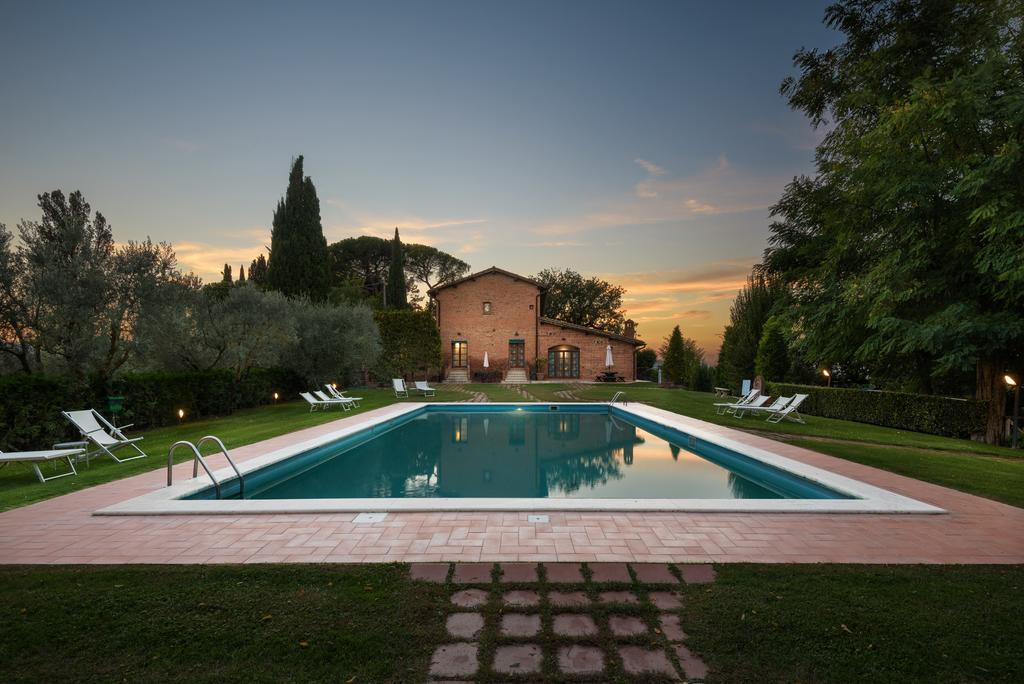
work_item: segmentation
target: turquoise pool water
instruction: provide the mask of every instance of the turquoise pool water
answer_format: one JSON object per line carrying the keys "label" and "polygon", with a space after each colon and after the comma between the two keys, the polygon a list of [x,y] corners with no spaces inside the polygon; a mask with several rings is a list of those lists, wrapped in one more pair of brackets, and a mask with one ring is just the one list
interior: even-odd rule
{"label": "turquoise pool water", "polygon": [[[454,497],[602,498],[617,499],[841,499],[850,497],[743,455],[604,406],[579,407],[536,405],[517,410],[498,406],[462,407],[427,407],[415,413],[303,453],[246,475],[245,498],[263,499]],[[224,484],[224,498],[237,498],[237,480]],[[192,499],[215,499],[213,487],[188,497]]]}

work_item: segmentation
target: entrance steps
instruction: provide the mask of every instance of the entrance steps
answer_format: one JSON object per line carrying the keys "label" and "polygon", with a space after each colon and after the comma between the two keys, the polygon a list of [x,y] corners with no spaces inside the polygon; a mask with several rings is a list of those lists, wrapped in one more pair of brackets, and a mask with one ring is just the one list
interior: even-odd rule
{"label": "entrance steps", "polygon": [[525,369],[519,368],[514,369],[510,369],[505,373],[504,383],[511,384],[526,384],[528,381],[528,377]]}
{"label": "entrance steps", "polygon": [[445,382],[450,384],[465,383],[469,383],[469,372],[467,368],[448,368],[447,370]]}

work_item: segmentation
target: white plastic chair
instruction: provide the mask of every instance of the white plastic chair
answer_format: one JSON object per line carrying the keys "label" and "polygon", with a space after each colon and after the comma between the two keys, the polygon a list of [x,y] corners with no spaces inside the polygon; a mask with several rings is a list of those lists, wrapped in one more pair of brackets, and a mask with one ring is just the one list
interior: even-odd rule
{"label": "white plastic chair", "polygon": [[429,386],[426,381],[415,381],[415,386],[416,390],[422,392],[424,396],[435,396],[435,389]]}
{"label": "white plastic chair", "polygon": [[392,380],[394,393],[397,398],[408,398],[409,394],[404,379],[398,378],[393,378]]}

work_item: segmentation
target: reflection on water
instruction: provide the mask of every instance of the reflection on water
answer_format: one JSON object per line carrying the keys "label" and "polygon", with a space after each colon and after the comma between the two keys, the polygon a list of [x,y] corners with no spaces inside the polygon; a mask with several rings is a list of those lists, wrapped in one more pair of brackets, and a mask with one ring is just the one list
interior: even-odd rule
{"label": "reflection on water", "polygon": [[486,413],[430,412],[253,494],[251,498],[460,497],[643,498],[780,498],[779,494],[619,418],[600,413],[510,411]]}

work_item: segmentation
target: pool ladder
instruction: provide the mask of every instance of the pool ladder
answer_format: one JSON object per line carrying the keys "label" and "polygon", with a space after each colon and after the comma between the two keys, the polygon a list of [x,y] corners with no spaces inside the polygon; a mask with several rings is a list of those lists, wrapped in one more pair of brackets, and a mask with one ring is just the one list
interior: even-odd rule
{"label": "pool ladder", "polygon": [[201,453],[202,446],[209,441],[216,444],[235,472],[239,480],[239,498],[244,498],[244,476],[230,456],[226,446],[218,437],[211,435],[203,436],[196,444],[186,440],[178,441],[171,446],[168,453],[167,476],[167,486],[172,486],[173,455],[178,448],[186,446],[191,449],[194,455],[193,468],[193,478],[198,477],[198,468],[200,464],[214,484],[217,499],[221,499],[221,484],[217,480],[208,464]]}
{"label": "pool ladder", "polygon": [[621,398],[623,404],[627,404],[626,395],[624,391],[617,391],[609,402],[609,404],[613,404],[617,402]]}

